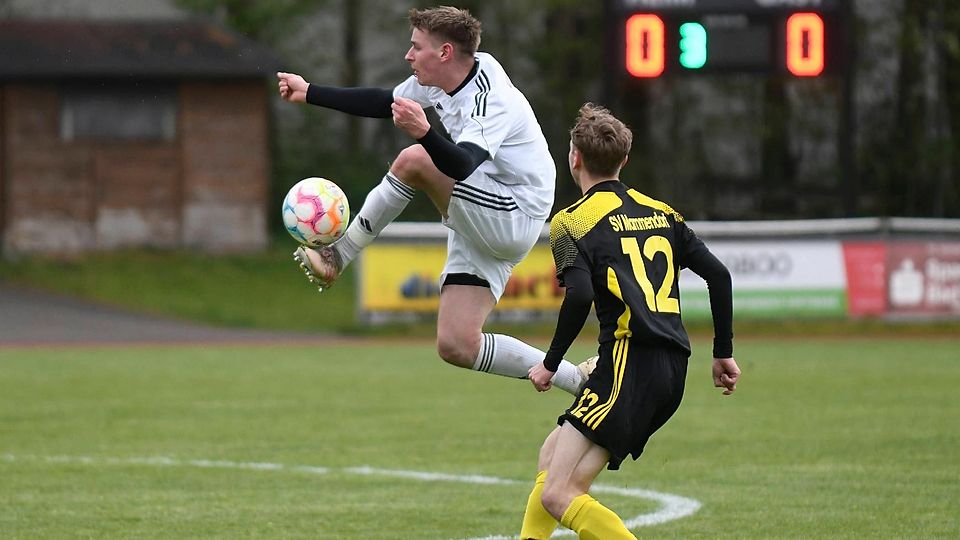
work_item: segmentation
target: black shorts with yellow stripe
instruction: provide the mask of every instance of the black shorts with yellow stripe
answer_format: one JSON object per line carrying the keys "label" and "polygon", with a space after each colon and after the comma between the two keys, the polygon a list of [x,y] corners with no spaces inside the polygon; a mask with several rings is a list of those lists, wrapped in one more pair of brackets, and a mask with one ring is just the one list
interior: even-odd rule
{"label": "black shorts with yellow stripe", "polygon": [[610,454],[608,469],[616,470],[629,453],[635,460],[640,456],[650,436],[666,422],[679,407],[683,394],[689,353],[679,348],[651,346],[622,339],[601,344],[597,366],[571,407],[558,419],[558,424],[569,422],[594,443],[608,450]]}

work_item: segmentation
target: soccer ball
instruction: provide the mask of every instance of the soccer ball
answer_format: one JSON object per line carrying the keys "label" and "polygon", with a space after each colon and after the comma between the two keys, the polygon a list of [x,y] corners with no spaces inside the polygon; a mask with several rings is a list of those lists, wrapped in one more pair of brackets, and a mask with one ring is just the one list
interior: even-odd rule
{"label": "soccer ball", "polygon": [[282,205],[282,217],[286,230],[296,241],[307,246],[316,247],[329,244],[341,237],[345,231],[349,220],[349,203],[343,191],[332,181],[317,177],[310,177],[300,181],[289,190]]}

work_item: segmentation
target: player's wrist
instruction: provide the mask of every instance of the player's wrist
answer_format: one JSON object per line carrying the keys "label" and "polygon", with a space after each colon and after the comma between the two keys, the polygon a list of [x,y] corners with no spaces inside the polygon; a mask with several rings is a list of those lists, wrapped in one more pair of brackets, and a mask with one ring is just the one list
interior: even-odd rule
{"label": "player's wrist", "polygon": [[321,90],[318,86],[308,83],[304,92],[304,102],[315,105],[323,105],[323,98],[321,94]]}
{"label": "player's wrist", "polygon": [[552,373],[556,373],[559,367],[560,362],[562,361],[562,357],[558,358],[552,356],[548,354],[542,362],[543,368]]}
{"label": "player's wrist", "polygon": [[732,339],[719,337],[720,338],[715,337],[713,344],[713,357],[716,359],[727,359],[733,357],[733,344]]}
{"label": "player's wrist", "polygon": [[422,144],[429,134],[434,133],[432,128],[429,124],[425,126],[420,126],[418,130],[411,134],[416,140]]}

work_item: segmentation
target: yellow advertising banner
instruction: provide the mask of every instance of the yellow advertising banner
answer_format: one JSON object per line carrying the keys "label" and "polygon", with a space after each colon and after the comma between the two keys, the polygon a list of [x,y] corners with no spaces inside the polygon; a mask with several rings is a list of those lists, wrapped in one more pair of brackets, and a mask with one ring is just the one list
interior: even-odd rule
{"label": "yellow advertising banner", "polygon": [[[360,267],[360,309],[369,312],[436,312],[439,304],[439,279],[446,257],[446,244],[400,243],[374,243],[364,250]],[[555,276],[555,268],[551,251],[546,244],[537,244],[521,263],[516,266],[497,307],[497,311],[526,310],[539,311],[543,310],[558,311],[562,300],[564,291],[559,286]]]}

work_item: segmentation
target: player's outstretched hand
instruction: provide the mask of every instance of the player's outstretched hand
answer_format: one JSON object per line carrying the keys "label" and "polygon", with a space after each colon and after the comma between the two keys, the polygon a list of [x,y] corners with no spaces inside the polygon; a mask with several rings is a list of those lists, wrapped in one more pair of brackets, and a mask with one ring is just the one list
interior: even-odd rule
{"label": "player's outstretched hand", "polygon": [[731,395],[736,389],[736,385],[740,377],[741,372],[734,358],[714,358],[712,370],[713,378],[715,387],[720,387],[724,388],[723,395]]}
{"label": "player's outstretched hand", "polygon": [[302,76],[296,74],[281,72],[277,72],[279,93],[282,99],[292,102],[306,102],[307,89],[309,85]]}
{"label": "player's outstretched hand", "polygon": [[536,389],[541,392],[549,390],[552,384],[551,381],[554,373],[545,368],[542,362],[532,366],[528,372],[528,378]]}

